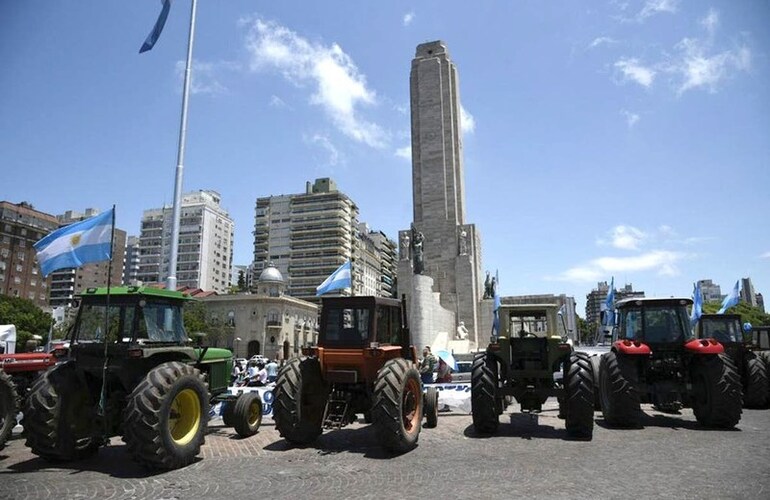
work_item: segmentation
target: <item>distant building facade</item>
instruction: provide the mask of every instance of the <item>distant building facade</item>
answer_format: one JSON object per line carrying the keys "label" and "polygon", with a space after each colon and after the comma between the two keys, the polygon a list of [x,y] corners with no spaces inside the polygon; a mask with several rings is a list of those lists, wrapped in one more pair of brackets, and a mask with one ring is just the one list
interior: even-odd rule
{"label": "distant building facade", "polygon": [[751,278],[747,277],[741,279],[740,294],[740,300],[754,307],[757,307],[756,294],[755,289],[754,289]]}
{"label": "distant building facade", "polygon": [[140,239],[136,236],[127,236],[124,262],[123,269],[123,285],[133,285],[137,283],[139,270],[140,258]]}
{"label": "distant building facade", "polygon": [[710,279],[706,279],[702,280],[698,280],[703,298],[704,303],[711,302],[718,302],[722,300],[721,287]]}
{"label": "distant building facade", "polygon": [[317,342],[318,312],[318,305],[285,294],[286,282],[280,271],[276,267],[266,266],[255,283],[255,293],[245,293],[205,297],[203,301],[211,318],[224,326],[225,337],[219,340],[219,344],[231,348],[236,357],[246,358],[260,354],[272,359],[283,360],[301,355],[301,346]]}
{"label": "distant building facade", "polygon": [[0,201],[0,294],[15,297],[25,298],[32,301],[40,307],[47,307],[50,282],[50,276],[46,279],[42,275],[36,261],[36,253],[33,247],[35,243],[58,227],[56,216],[36,210],[30,203],[22,202],[17,204],[6,201]]}
{"label": "distant building facade", "polygon": [[[214,291],[218,293],[225,293],[229,290],[231,279],[234,230],[234,222],[220,205],[221,199],[218,192],[210,190],[202,190],[188,193],[182,196],[176,277],[178,286]],[[145,283],[164,283],[168,276],[168,266],[170,258],[173,206],[164,206],[164,208],[145,210],[141,222],[141,231],[139,239],[139,268],[136,279]]]}
{"label": "distant building facade", "polygon": [[[609,290],[609,286],[605,280],[604,282],[597,282],[597,288],[592,290],[586,297],[586,320],[588,325],[596,325],[601,323],[601,313],[602,307],[606,300]],[[620,288],[615,288],[615,302],[619,301],[623,299],[639,297],[645,297],[645,291],[633,291],[633,285],[629,283]]]}
{"label": "distant building facade", "polygon": [[[108,283],[108,274],[110,274],[110,283],[114,286],[121,285],[123,278],[126,241],[126,232],[116,228],[114,233],[112,266],[109,261],[87,264],[81,267],[57,270],[51,274],[50,295],[49,306],[54,307],[72,307],[75,296],[92,287],[105,287]],[[56,216],[60,227],[64,227],[99,214],[100,210],[93,208],[87,208],[83,213],[71,209],[62,214]]]}

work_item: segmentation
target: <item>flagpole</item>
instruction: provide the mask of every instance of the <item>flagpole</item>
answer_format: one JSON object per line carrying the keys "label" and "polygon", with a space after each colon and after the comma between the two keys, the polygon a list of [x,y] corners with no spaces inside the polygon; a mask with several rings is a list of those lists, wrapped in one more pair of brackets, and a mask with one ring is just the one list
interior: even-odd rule
{"label": "flagpole", "polygon": [[192,55],[193,47],[197,0],[192,0],[186,64],[184,80],[182,107],[180,122],[180,128],[178,144],[177,162],[175,180],[172,222],[171,245],[168,274],[165,288],[176,291],[177,285],[176,271],[178,254],[178,241],[180,229],[181,199],[183,171],[187,124],[187,115],[191,74]]}

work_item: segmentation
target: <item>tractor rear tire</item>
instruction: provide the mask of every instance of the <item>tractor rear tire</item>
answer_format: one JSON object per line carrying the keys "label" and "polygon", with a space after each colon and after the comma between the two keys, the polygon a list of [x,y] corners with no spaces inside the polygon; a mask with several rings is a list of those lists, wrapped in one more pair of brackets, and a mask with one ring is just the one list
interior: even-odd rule
{"label": "tractor rear tire", "polygon": [[591,438],[593,433],[594,397],[594,384],[590,361],[587,355],[573,352],[570,356],[569,363],[565,375],[565,425],[568,436],[575,438]]}
{"label": "tractor rear tire", "polygon": [[278,375],[274,392],[273,417],[280,435],[293,444],[305,445],[316,439],[322,433],[322,422],[328,395],[328,388],[323,381],[320,364],[316,358],[308,358],[304,360],[293,358],[287,362]]}
{"label": "tractor rear tire", "polygon": [[481,352],[474,357],[471,373],[471,395],[472,415],[475,431],[481,434],[493,434],[497,432],[499,425],[499,414],[497,410],[499,405],[496,399],[496,392],[498,381],[497,363],[495,357]]}
{"label": "tractor rear tire", "polygon": [[601,408],[605,422],[610,426],[617,427],[639,427],[641,419],[641,403],[640,395],[636,387],[637,379],[637,374],[633,365],[633,359],[623,355],[619,355],[612,351],[601,356],[600,367],[600,382]]}
{"label": "tractor rear tire", "polygon": [[425,409],[426,421],[424,425],[425,428],[434,428],[437,426],[438,416],[438,390],[434,387],[429,387],[424,395],[425,401],[424,405]]}
{"label": "tractor rear tire", "polygon": [[601,397],[599,389],[600,384],[601,360],[601,355],[594,355],[589,358],[591,366],[593,376],[594,390],[594,400],[593,407],[595,411],[601,411]]}
{"label": "tractor rear tire", "polygon": [[245,438],[250,437],[257,433],[262,421],[262,403],[260,394],[257,392],[248,392],[240,395],[233,404],[233,416],[234,420],[233,425],[235,430],[240,437]]}
{"label": "tractor rear tire", "polygon": [[386,449],[395,453],[401,453],[411,450],[416,446],[422,426],[423,408],[423,401],[422,384],[419,372],[411,362],[405,359],[398,358],[387,361],[383,367],[378,371],[374,387],[372,412],[373,422],[381,445]]}
{"label": "tractor rear tire", "polygon": [[697,422],[705,427],[722,428],[733,428],[740,420],[742,411],[741,380],[736,367],[731,359],[722,353],[718,355],[705,355],[696,360],[692,367],[692,381],[693,389],[692,406]]}
{"label": "tractor rear tire", "polygon": [[0,449],[2,449],[9,438],[16,423],[16,418],[18,411],[18,397],[16,389],[11,377],[0,368]]}
{"label": "tractor rear tire", "polygon": [[209,414],[209,400],[208,387],[201,372],[192,366],[181,362],[167,362],[154,367],[134,389],[128,399],[128,403],[124,412],[124,440],[130,453],[137,462],[149,469],[175,469],[190,464],[199,453],[204,440]]}
{"label": "tractor rear tire", "polygon": [[[760,358],[763,361],[767,375],[770,380],[770,351],[760,351],[755,353],[759,359]],[[768,391],[766,394],[766,399],[765,408],[770,407],[770,381],[768,384]]]}
{"label": "tractor rear tire", "polygon": [[87,387],[83,385],[73,365],[61,365],[60,367],[47,371],[37,379],[26,399],[23,410],[23,421],[26,437],[26,444],[33,453],[49,461],[69,461],[83,459],[96,453],[102,443],[102,439],[94,425],[96,418],[93,401]]}
{"label": "tractor rear tire", "polygon": [[764,360],[752,352],[746,352],[744,371],[746,379],[744,387],[743,399],[745,408],[761,408],[765,406],[768,401],[768,375],[766,366]]}

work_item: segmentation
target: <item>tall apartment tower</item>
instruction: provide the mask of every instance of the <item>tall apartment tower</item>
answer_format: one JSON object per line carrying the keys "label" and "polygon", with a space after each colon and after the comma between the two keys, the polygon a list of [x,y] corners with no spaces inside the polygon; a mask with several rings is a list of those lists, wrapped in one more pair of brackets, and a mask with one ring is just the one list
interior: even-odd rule
{"label": "tall apartment tower", "polygon": [[722,300],[721,288],[720,285],[716,284],[710,279],[698,280],[701,289],[702,297],[704,302],[718,302]]}
{"label": "tall apartment tower", "polygon": [[[433,291],[440,293],[440,306],[455,315],[456,322],[463,321],[473,340],[477,339],[479,303],[482,298],[480,236],[475,225],[466,223],[459,87],[457,69],[451,60],[445,42],[435,41],[418,45],[411,67],[410,80],[412,157],[413,229],[399,231],[400,248],[398,270],[398,282],[399,294],[411,295],[413,271],[410,247],[416,234],[421,233],[423,237],[423,274],[433,278]],[[486,331],[478,339],[486,340]]]}
{"label": "tall apartment tower", "polygon": [[34,209],[32,205],[26,202],[16,204],[6,201],[0,201],[0,294],[30,300],[40,307],[47,307],[50,278],[43,278],[36,261],[36,253],[33,247],[35,243],[58,227],[58,222],[55,216]]}
{"label": "tall apartment tower", "polygon": [[270,264],[277,268],[288,281],[287,294],[303,299],[316,301],[316,289],[335,269],[354,256],[358,219],[358,208],[348,196],[338,190],[335,182],[328,178],[320,178],[306,184],[306,193],[263,197],[256,199],[254,235],[254,251],[253,274],[257,275]]}
{"label": "tall apartment tower", "polygon": [[[586,306],[585,311],[587,324],[592,325],[600,324],[601,318],[601,309],[606,300],[609,290],[609,286],[606,281],[597,283],[597,288],[586,295]],[[628,298],[641,298],[645,297],[645,291],[634,291],[632,284],[628,283],[621,288],[616,288],[615,293],[615,302]]]}
{"label": "tall apartment tower", "polygon": [[756,294],[750,277],[741,279],[740,290],[740,300],[747,303],[749,305],[755,307],[757,306]]}
{"label": "tall apartment tower", "polygon": [[[220,206],[221,198],[218,192],[210,190],[195,191],[182,195],[177,267],[177,287],[188,287],[224,293],[229,289],[232,264],[234,227],[234,223],[227,212]],[[170,259],[173,206],[164,206],[163,208],[146,210],[143,215],[139,240],[139,267],[136,278],[143,283],[164,283],[168,276],[168,264]]]}
{"label": "tall apartment tower", "polygon": [[[116,228],[114,234],[112,267],[108,261],[88,264],[78,268],[62,269],[51,273],[50,298],[49,303],[51,307],[72,307],[75,296],[81,293],[88,288],[106,286],[108,281],[107,277],[111,270],[111,276],[110,283],[114,286],[119,286],[122,282],[126,240],[126,232]],[[83,212],[69,210],[57,217],[60,228],[86,219],[99,214],[100,210],[93,208],[88,208]]]}
{"label": "tall apartment tower", "polygon": [[127,286],[136,284],[139,270],[140,256],[139,249],[140,239],[136,236],[128,236],[126,240],[125,256],[124,260],[122,284]]}

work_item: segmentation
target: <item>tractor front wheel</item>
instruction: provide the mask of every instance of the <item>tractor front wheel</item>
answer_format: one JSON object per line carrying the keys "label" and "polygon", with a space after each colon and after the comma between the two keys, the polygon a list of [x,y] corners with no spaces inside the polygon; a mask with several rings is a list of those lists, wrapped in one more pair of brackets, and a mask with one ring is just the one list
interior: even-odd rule
{"label": "tractor front wheel", "polygon": [[422,425],[423,409],[423,396],[420,375],[416,367],[408,359],[390,359],[378,372],[374,387],[372,415],[377,434],[383,447],[392,452],[402,453],[416,447]]}
{"label": "tractor front wheel", "polygon": [[425,428],[434,428],[437,426],[438,416],[438,390],[434,387],[429,387],[424,395],[425,401],[424,407],[425,411],[426,421],[424,425]]}
{"label": "tractor front wheel", "polygon": [[262,421],[262,403],[260,394],[257,392],[248,392],[239,396],[233,404],[233,425],[235,430],[239,436],[244,438],[252,436],[257,433]]}
{"label": "tractor front wheel", "polygon": [[18,407],[18,397],[15,389],[15,385],[9,375],[0,369],[0,449],[2,449],[9,438],[16,422],[16,418]]}
{"label": "tractor front wheel", "polygon": [[499,424],[498,406],[501,406],[496,399],[496,391],[498,380],[497,362],[494,357],[481,352],[475,356],[472,366],[471,381],[471,398],[473,425],[476,431],[483,434],[493,434],[497,432]]}
{"label": "tractor front wheel", "polygon": [[25,401],[23,423],[26,435],[26,444],[34,454],[51,461],[69,461],[85,458],[97,452],[102,440],[94,423],[96,419],[94,404],[88,389],[79,378],[74,366],[70,365],[62,365],[46,372],[37,379]]}
{"label": "tractor front wheel", "polygon": [[569,437],[586,438],[591,438],[593,433],[594,391],[594,384],[590,361],[587,355],[573,352],[570,356],[569,363],[564,375],[565,383],[565,426]]}
{"label": "tractor front wheel", "polygon": [[148,468],[173,469],[179,468],[191,463],[200,452],[209,415],[209,401],[208,388],[203,376],[197,368],[181,362],[166,362],[152,369],[136,387],[129,397],[124,416],[124,440],[129,451],[136,461]]}
{"label": "tractor front wheel", "polygon": [[693,384],[692,406],[697,422],[705,427],[726,428],[733,428],[739,421],[742,413],[741,394],[741,381],[737,370],[731,359],[723,354],[702,356],[694,362],[691,373]]}
{"label": "tractor front wheel", "polygon": [[751,352],[747,352],[744,369],[746,377],[744,395],[744,406],[748,408],[763,408],[768,401],[768,375],[767,368],[762,358]]}
{"label": "tractor front wheel", "polygon": [[329,389],[323,381],[320,364],[316,358],[308,358],[304,360],[293,358],[287,362],[278,375],[274,392],[273,417],[280,435],[292,443],[302,445],[310,443],[322,433],[322,421]]}
{"label": "tractor front wheel", "polygon": [[637,375],[632,358],[612,352],[603,354],[600,363],[600,381],[601,409],[606,423],[611,426],[620,427],[636,427],[640,426],[641,416],[640,395],[636,387]]}

